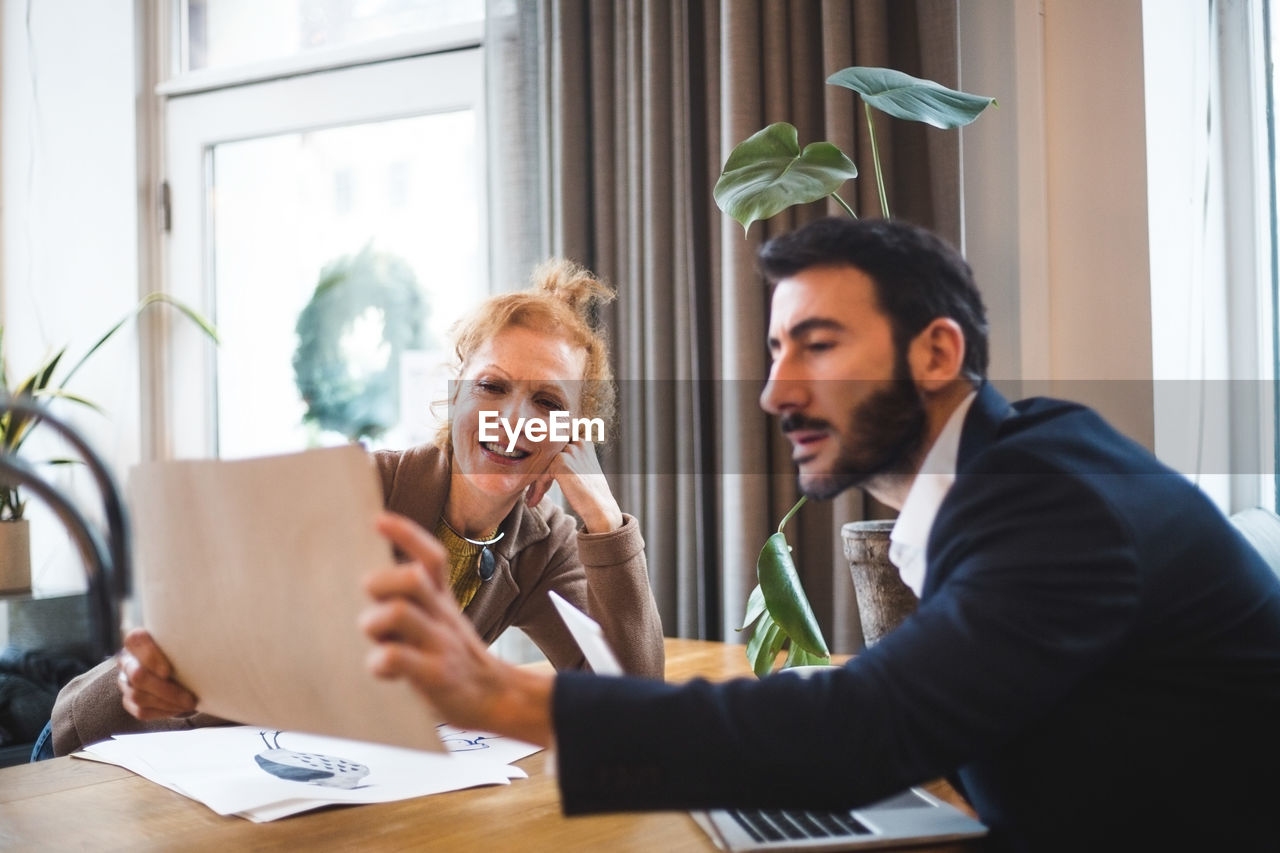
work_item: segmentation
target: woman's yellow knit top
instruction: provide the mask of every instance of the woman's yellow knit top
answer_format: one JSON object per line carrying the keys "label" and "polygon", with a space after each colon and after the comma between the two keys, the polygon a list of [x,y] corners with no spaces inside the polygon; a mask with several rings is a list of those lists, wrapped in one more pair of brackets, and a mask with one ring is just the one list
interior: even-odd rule
{"label": "woman's yellow knit top", "polygon": [[[472,599],[482,583],[477,567],[479,556],[484,546],[471,544],[456,534],[445,522],[443,516],[437,523],[434,533],[437,538],[444,546],[448,553],[450,568],[449,585],[461,608],[465,609]],[[497,535],[498,527],[480,539],[489,540]]]}

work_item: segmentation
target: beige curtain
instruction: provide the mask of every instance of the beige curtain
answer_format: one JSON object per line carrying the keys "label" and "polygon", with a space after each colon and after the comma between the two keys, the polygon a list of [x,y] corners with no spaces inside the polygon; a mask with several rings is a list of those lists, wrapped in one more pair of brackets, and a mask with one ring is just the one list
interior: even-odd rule
{"label": "beige curtain", "polygon": [[[619,299],[607,312],[620,388],[619,427],[604,456],[620,503],[641,521],[654,588],[667,635],[734,639],[751,588],[757,552],[797,495],[786,442],[755,401],[768,371],[765,341],[769,292],[754,268],[754,252],[762,239],[824,214],[841,214],[836,204],[814,205],[753,226],[748,236],[716,208],[711,191],[730,148],[770,122],[787,120],[797,126],[802,144],[826,138],[853,156],[863,177],[846,186],[843,197],[861,213],[879,213],[862,107],[850,91],[825,85],[827,75],[851,64],[887,66],[956,86],[956,0],[491,0],[487,35],[493,272],[500,288],[520,284],[535,261],[551,253],[572,257],[612,281]],[[894,216],[920,222],[958,240],[958,136],[878,116],[876,128]],[[846,521],[882,514],[851,492],[830,503],[808,505],[788,529],[802,577],[829,640],[838,652],[857,650],[860,630],[838,527]]]}

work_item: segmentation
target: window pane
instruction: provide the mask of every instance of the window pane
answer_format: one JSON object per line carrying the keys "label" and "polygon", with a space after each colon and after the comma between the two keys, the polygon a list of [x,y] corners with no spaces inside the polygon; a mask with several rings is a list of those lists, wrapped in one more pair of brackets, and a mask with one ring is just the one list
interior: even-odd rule
{"label": "window pane", "polygon": [[484,19],[484,0],[273,0],[267,4],[257,0],[185,0],[188,45],[186,70],[231,66],[288,56],[319,48],[349,45],[408,32],[437,29]]}
{"label": "window pane", "polygon": [[459,111],[224,143],[213,147],[212,230],[216,317],[223,340],[217,353],[218,451],[225,458],[283,452],[359,438],[371,444],[403,446],[428,437],[432,427],[429,404],[443,393],[443,340],[450,321],[478,299],[484,286],[474,112]]}
{"label": "window pane", "polygon": [[[1264,66],[1270,74],[1266,84],[1267,146],[1270,153],[1270,174],[1268,208],[1271,243],[1269,255],[1271,279],[1268,283],[1271,292],[1272,356],[1272,388],[1273,460],[1280,460],[1280,280],[1280,215],[1280,146],[1277,142],[1280,137],[1277,127],[1277,95],[1280,91],[1280,69],[1276,66],[1280,57],[1280,31],[1275,16],[1278,7],[1270,0],[1264,0],[1262,7],[1265,53]],[[1280,511],[1280,476],[1272,470],[1272,507]]]}

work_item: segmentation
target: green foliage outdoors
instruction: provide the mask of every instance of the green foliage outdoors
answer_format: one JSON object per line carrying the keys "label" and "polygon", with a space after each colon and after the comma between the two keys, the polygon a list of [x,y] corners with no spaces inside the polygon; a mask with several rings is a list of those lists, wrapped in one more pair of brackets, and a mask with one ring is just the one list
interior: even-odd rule
{"label": "green foliage outdoors", "polygon": [[350,441],[378,437],[399,420],[399,365],[402,352],[424,347],[428,306],[410,266],[401,258],[366,246],[361,252],[336,259],[323,269],[311,300],[298,317],[296,328],[298,343],[293,359],[296,386],[306,406],[303,422],[340,433]]}

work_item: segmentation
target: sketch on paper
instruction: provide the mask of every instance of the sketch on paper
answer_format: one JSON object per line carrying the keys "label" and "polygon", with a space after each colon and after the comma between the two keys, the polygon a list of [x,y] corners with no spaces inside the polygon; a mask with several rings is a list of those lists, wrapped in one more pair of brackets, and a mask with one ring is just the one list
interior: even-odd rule
{"label": "sketch on paper", "polygon": [[258,731],[267,749],[255,755],[255,761],[265,771],[283,780],[300,782],[329,787],[349,789],[362,787],[359,782],[371,772],[366,765],[344,759],[317,753],[300,752],[281,747],[278,742],[281,731],[272,732],[272,740],[268,741],[266,731]]}
{"label": "sketch on paper", "polygon": [[501,736],[460,730],[444,724],[438,724],[437,733],[446,750],[452,753],[467,752],[490,749],[490,741],[501,740]]}

